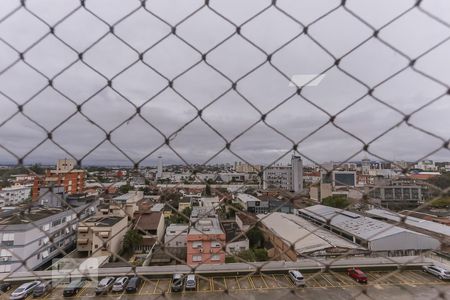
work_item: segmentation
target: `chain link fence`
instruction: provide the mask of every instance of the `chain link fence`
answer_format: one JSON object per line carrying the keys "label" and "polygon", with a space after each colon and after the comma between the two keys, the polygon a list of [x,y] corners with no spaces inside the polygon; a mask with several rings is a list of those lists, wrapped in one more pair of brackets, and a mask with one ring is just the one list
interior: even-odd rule
{"label": "chain link fence", "polygon": [[[0,158],[26,169],[29,174],[37,175],[29,163],[48,159],[44,154],[52,152],[51,160],[66,157],[76,160],[79,169],[98,163],[130,166],[129,173],[147,178],[147,164],[156,164],[158,155],[172,157],[173,165],[182,162],[184,172],[201,184],[211,183],[199,174],[216,162],[237,160],[254,167],[258,186],[264,184],[264,172],[285,161],[293,152],[312,166],[321,167],[321,176],[332,176],[333,172],[366,155],[408,174],[418,162],[433,156],[448,158],[449,138],[443,119],[447,118],[450,82],[444,67],[449,57],[450,20],[444,3],[437,4],[432,1],[404,1],[397,3],[382,1],[322,1],[256,1],[243,3],[236,1],[198,1],[170,3],[155,1],[37,1],[5,1],[0,10],[0,136]],[[239,193],[247,191],[247,185],[242,185],[230,192],[213,186],[212,192],[220,201],[197,218],[179,210],[179,204],[172,197],[179,189],[189,189],[189,185],[176,183],[168,187],[152,185],[162,196],[173,218],[209,240],[209,233],[200,229],[205,216],[217,213],[222,220],[239,213],[250,222],[250,226],[227,241],[221,239],[216,252],[227,256],[227,260],[246,264],[249,270],[241,278],[250,280],[254,275],[283,284],[268,271],[271,261],[285,262],[296,247],[331,225],[334,215],[323,224],[291,240],[283,240],[284,246],[266,262],[230,251],[226,245],[259,232],[267,238],[274,234],[263,225],[274,213],[255,216],[231,200]],[[20,215],[3,217],[2,232],[8,231],[8,218],[19,218],[22,223],[30,224],[47,238],[36,252],[19,254],[6,247],[10,241],[3,237],[2,255],[22,264],[1,274],[5,283],[20,272],[28,271],[38,279],[42,273],[29,267],[27,261],[50,249],[70,257],[65,244],[40,224],[25,210],[36,202],[27,204]],[[170,240],[160,241],[147,250],[149,254],[140,264],[147,265],[152,257],[162,253],[197,275],[200,280],[209,280],[201,268],[211,263],[210,259],[188,264],[187,259],[170,251],[168,244],[182,235],[182,230]],[[96,225],[86,222],[90,210],[84,211],[50,188],[35,201],[53,194],[69,212],[59,231],[71,231]],[[307,286],[323,274],[343,279],[333,266],[355,254],[353,248],[324,259],[304,252],[299,260],[316,262],[321,268],[306,278]],[[276,211],[288,205],[301,209],[316,203],[306,195],[271,186],[271,182],[265,182],[281,200],[272,211]],[[104,244],[90,252],[91,257],[109,251],[108,244],[131,229],[146,232],[139,224],[143,214],[130,216],[129,224],[106,238],[99,230],[93,235]],[[362,194],[345,207],[362,213],[372,202],[378,184],[372,184],[362,190],[346,182],[340,182],[347,190]],[[450,190],[427,180],[415,180],[430,191],[429,199],[407,213],[412,214],[427,207],[431,201],[447,196]],[[409,163],[400,165],[386,150],[403,142],[403,136],[392,135],[399,130],[407,135],[408,146],[422,151],[406,151]],[[140,277],[144,282],[151,282],[124,252],[109,252],[110,257],[122,266],[133,266],[123,275]],[[393,257],[383,254],[397,269],[371,281],[376,285],[403,272],[409,260],[400,262]],[[378,292],[361,285],[348,298],[367,297],[376,300]],[[215,282],[221,292],[231,298],[241,298],[241,294],[232,292],[225,282]],[[91,171],[86,179],[102,184],[105,191],[113,187]],[[322,163],[341,149],[339,163],[332,165]],[[290,288],[281,297],[301,297],[301,290]],[[396,225],[405,226],[405,218],[400,218],[384,229],[389,232]],[[154,294],[167,298],[167,289],[155,285]],[[380,127],[366,128],[365,122],[376,118]],[[118,215],[129,215],[126,206],[115,206]],[[399,283],[400,288],[413,298],[415,291]],[[445,293],[436,285],[436,298],[446,299]],[[324,156],[316,156],[316,148],[307,148],[318,143]],[[161,117],[161,107],[174,114]],[[294,118],[292,122],[282,122],[287,113]],[[99,209],[111,210],[110,204],[101,203]],[[366,249],[364,255],[375,257],[381,256]],[[434,253],[430,250],[419,253],[423,258]],[[321,115],[317,122],[309,117],[313,113]],[[133,248],[133,237],[128,237],[129,248]],[[328,84],[327,77],[341,79]],[[405,95],[407,104],[396,101]],[[356,121],[347,118],[355,115],[361,118]],[[260,170],[260,156],[266,161]],[[388,118],[393,112],[396,116],[393,122]],[[277,145],[269,145],[266,140],[274,140]],[[336,142],[334,136],[345,137]]]}

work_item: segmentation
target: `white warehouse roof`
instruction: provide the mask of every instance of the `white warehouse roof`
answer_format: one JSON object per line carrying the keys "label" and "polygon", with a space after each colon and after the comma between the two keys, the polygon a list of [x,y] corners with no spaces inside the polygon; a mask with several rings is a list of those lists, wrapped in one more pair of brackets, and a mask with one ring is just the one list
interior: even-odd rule
{"label": "white warehouse roof", "polygon": [[277,212],[274,212],[268,215],[262,214],[256,216],[261,219],[261,223],[277,236],[286,241],[289,245],[295,244],[295,249],[298,254],[312,253],[318,251],[323,251],[332,248],[336,248],[361,250],[365,249],[358,245],[344,239],[330,232],[315,225],[300,217],[295,215]]}
{"label": "white warehouse roof", "polygon": [[322,205],[316,205],[299,210],[300,213],[316,220],[326,223],[329,221],[330,225],[338,229],[344,233],[348,234],[362,240],[369,242],[369,249],[376,251],[381,251],[400,250],[413,249],[417,250],[424,249],[437,249],[441,246],[439,241],[427,235],[419,233],[377,220],[354,213],[344,210]]}
{"label": "white warehouse roof", "polygon": [[439,234],[450,236],[450,226],[445,225],[434,222],[410,216],[406,216],[398,214],[397,213],[382,209],[372,209],[365,212],[372,216],[384,218],[391,221],[400,222],[402,217],[405,217],[405,224],[414,227],[422,229]]}
{"label": "white warehouse roof", "polygon": [[257,198],[251,195],[243,193],[238,193],[237,196],[238,199],[245,203],[254,201],[255,202],[260,202],[260,199]]}

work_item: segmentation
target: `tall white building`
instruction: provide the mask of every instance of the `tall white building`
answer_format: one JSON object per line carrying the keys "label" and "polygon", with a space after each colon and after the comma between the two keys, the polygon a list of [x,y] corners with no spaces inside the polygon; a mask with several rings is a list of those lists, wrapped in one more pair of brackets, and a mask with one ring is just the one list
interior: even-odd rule
{"label": "tall white building", "polygon": [[298,193],[303,190],[303,163],[300,156],[293,155],[291,159],[291,164],[287,166],[273,166],[265,169],[263,173],[263,189],[272,188],[279,188],[291,191]]}
{"label": "tall white building", "polygon": [[158,158],[157,172],[156,177],[158,179],[162,178],[163,173],[163,169],[162,158],[160,155]]}

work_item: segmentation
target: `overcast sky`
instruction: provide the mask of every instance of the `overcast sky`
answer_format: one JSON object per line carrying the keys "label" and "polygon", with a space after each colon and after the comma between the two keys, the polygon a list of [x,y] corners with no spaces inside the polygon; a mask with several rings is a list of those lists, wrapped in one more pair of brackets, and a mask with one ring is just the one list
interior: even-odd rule
{"label": "overcast sky", "polygon": [[[231,143],[231,150],[250,163],[271,163],[287,153],[298,141],[300,153],[316,162],[345,160],[404,118],[401,112],[409,114],[446,92],[450,85],[450,40],[430,51],[426,51],[450,37],[450,0],[423,0],[421,8],[439,19],[435,20],[416,7],[388,26],[383,26],[413,6],[414,0],[347,0],[346,8],[361,17],[369,26],[354,17],[335,0],[277,0],[277,7],[270,6],[271,1],[210,0],[210,7],[204,6],[204,1],[170,0],[148,1],[144,10],[139,1],[123,0],[86,0],[86,10],[75,0],[26,0],[27,10],[21,8],[6,18],[19,5],[19,1],[3,0],[0,6],[0,163],[14,163],[18,161],[4,147],[21,158],[47,138],[47,131],[52,133],[53,140],[85,164],[130,164],[129,160],[107,141],[90,153],[107,135],[94,124],[111,133],[111,141],[133,160],[152,165],[160,154],[166,163],[182,162],[167,145],[158,149],[170,135],[189,122],[187,126],[171,138],[171,146],[189,163],[203,163],[209,160],[232,139],[247,131]],[[404,123],[370,144],[369,151],[388,160],[417,160],[441,146],[450,136],[450,96],[446,95],[410,116],[409,123],[443,139],[423,133]],[[56,159],[70,156],[48,139],[25,157],[24,163],[53,163]],[[303,87],[301,95],[295,95],[297,87],[290,84],[290,77],[324,74],[319,82]],[[225,150],[209,162],[237,162],[237,157]],[[409,58],[419,58],[414,67],[429,77],[409,68],[387,81],[383,80],[409,65]],[[442,149],[429,158],[450,161],[449,149]],[[390,47],[372,37],[371,27],[381,29],[379,35]],[[328,122],[331,115],[336,115],[335,124],[361,139],[356,139]],[[18,112],[18,105],[23,105],[23,113],[41,125],[45,131]],[[261,122],[245,131],[267,113],[266,122],[280,133]],[[373,88],[377,100],[367,95],[368,88]],[[17,51],[24,52],[25,63],[19,60]],[[53,36],[44,22],[55,27]],[[308,25],[308,35],[301,34],[304,25]],[[341,56],[340,71],[334,64]],[[83,115],[75,112],[80,103]],[[222,134],[222,139],[205,122]],[[83,61],[79,60],[77,52],[83,52]],[[366,154],[360,153],[353,160],[363,158]],[[201,108],[203,121],[196,116]],[[134,115],[137,107],[141,107],[140,115]],[[110,25],[114,27],[114,34],[108,33]],[[53,80],[53,87],[47,86],[49,78]],[[236,26],[241,26],[240,35],[236,34]],[[271,63],[267,62],[267,54],[272,54]],[[206,63],[202,61],[201,53],[206,54]],[[112,80],[112,88],[107,86],[107,79]],[[231,89],[233,82],[237,82],[235,90]],[[66,20],[60,20],[75,10]],[[173,80],[172,89],[167,83]],[[316,20],[331,11],[326,17]]]}

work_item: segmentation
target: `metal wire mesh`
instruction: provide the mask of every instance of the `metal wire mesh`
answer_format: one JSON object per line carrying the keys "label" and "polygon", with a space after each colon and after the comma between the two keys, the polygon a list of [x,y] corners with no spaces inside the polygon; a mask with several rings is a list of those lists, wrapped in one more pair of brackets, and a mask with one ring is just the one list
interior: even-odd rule
{"label": "metal wire mesh", "polygon": [[[136,174],[143,173],[142,166],[164,149],[184,164],[190,175],[202,183],[208,183],[198,176],[199,170],[226,154],[250,165],[257,164],[257,151],[241,152],[252,140],[249,136],[258,131],[280,142],[281,147],[258,174],[259,182],[263,182],[263,172],[294,152],[330,174],[364,153],[399,168],[406,174],[416,163],[436,154],[448,158],[449,136],[414,121],[414,117],[439,103],[447,102],[450,89],[448,78],[436,71],[436,65],[445,64],[450,36],[450,24],[443,14],[430,8],[430,1],[406,1],[401,5],[366,2],[365,6],[386,10],[374,21],[356,1],[330,1],[317,10],[310,9],[310,2],[266,1],[249,4],[215,1],[193,2],[189,10],[179,12],[173,4],[167,11],[156,1],[129,1],[115,9],[116,2],[92,1],[69,1],[55,14],[51,8],[57,3],[30,1],[11,1],[0,10],[0,47],[2,55],[0,67],[0,104],[4,112],[0,121],[0,147],[5,157],[34,174],[26,162],[40,158],[34,154],[54,148],[62,155],[73,158],[80,168],[112,151],[124,158]],[[415,155],[408,165],[399,165],[378,148],[400,127],[411,131],[415,143],[430,143],[427,152]],[[304,151],[324,131],[343,136],[354,143],[354,151],[345,153],[339,164],[327,167],[310,151]],[[370,135],[358,135],[358,125],[341,122],[356,106],[377,103],[381,112],[395,112],[398,117],[380,131],[374,128]],[[291,124],[304,135],[294,134],[271,118],[282,108],[293,103],[301,103],[320,112],[323,122],[311,122],[306,130],[299,128],[306,123]],[[244,111],[255,117],[231,134],[226,128],[231,122],[219,122],[207,113],[216,105],[231,98],[247,105]],[[396,88],[407,75],[418,79],[411,84],[432,85],[433,95],[421,95],[419,105],[406,109],[395,101],[397,95],[386,87]],[[330,108],[309,86],[321,81],[324,76],[341,76],[346,104]],[[164,94],[177,101],[165,101],[160,105],[172,108],[182,106],[191,112],[180,121],[170,118],[168,127],[158,115],[157,107],[152,106]],[[183,150],[178,141],[186,143],[198,133],[189,127],[198,123],[209,133],[203,138],[212,140],[210,149]],[[296,53],[304,59],[310,56],[312,67],[302,61],[306,69],[315,71],[302,84],[287,88],[297,73],[302,73],[295,61],[281,62],[290,53]],[[19,119],[35,132],[30,146],[25,149],[13,137],[14,121]],[[304,256],[323,266],[322,270],[309,277],[309,282],[324,272],[339,277],[330,267],[336,262],[347,257],[349,253],[343,253],[325,262],[312,256]],[[249,264],[248,278],[256,274],[270,276],[263,272],[269,262],[255,263],[233,253],[226,253],[237,261]],[[50,239],[39,250],[54,246],[61,254],[68,254],[56,238],[39,226],[25,214],[21,216]],[[215,189],[221,212],[244,212],[229,201],[230,193]],[[347,43],[335,43],[345,34],[344,29],[324,37],[320,30],[332,32],[334,22],[340,22],[354,39]],[[117,102],[126,103],[126,111],[120,121],[107,116],[116,108],[107,104],[110,98]],[[308,200],[302,195],[279,189],[284,204]],[[81,212],[55,193],[76,217],[64,225],[63,230],[79,223]],[[38,278],[38,272],[28,268],[26,263],[36,252],[22,256],[12,253],[13,257]],[[192,228],[197,224],[167,201],[166,205]],[[292,243],[271,260],[282,260],[307,235]],[[358,291],[349,296],[355,299],[362,294],[376,300],[377,294],[359,285]],[[449,190],[424,182],[433,192],[436,200],[444,196]],[[134,132],[127,127],[131,123],[142,130],[132,139],[119,140],[118,133],[132,136]],[[260,218],[235,240],[257,227],[267,231],[261,224],[270,214]],[[187,262],[169,252],[162,243],[157,251],[163,252],[182,265]],[[375,283],[396,275],[405,266],[392,259],[399,269],[377,279]],[[154,144],[138,151],[132,145],[150,138]],[[392,72],[376,72],[378,65],[385,64],[395,65]],[[231,293],[226,284],[218,284],[227,296],[239,298],[240,293]],[[362,205],[369,201],[374,187],[364,190]],[[403,30],[405,20],[419,25],[411,31]],[[119,252],[110,255],[127,265],[131,264]],[[260,76],[269,77],[275,88],[263,85]],[[58,105],[48,107],[44,105],[49,98],[58,99]],[[148,282],[147,277],[132,268],[128,275],[136,275]],[[379,46],[380,59],[366,51]],[[300,291],[292,288],[286,295],[302,297]],[[181,56],[164,56],[165,51],[181,51]],[[308,118],[300,113],[304,106],[294,107],[293,114]],[[432,42],[421,43],[420,38],[433,34]],[[87,130],[96,134],[83,137],[76,132]],[[85,120],[86,127],[70,128],[78,125],[75,120]],[[60,136],[72,135],[75,142],[69,143]],[[156,293],[164,297],[168,291],[155,287]],[[8,280],[18,269],[9,271],[3,280]],[[437,298],[446,298],[436,285]],[[425,208],[429,202],[425,202],[410,212]],[[190,268],[195,273],[205,262]],[[58,107],[62,103],[67,103],[63,114]],[[152,87],[142,93],[140,84]],[[404,292],[414,294],[406,286],[400,285]],[[335,94],[340,87],[327,86]],[[101,181],[99,177],[89,176],[90,180]],[[103,240],[105,245],[112,240],[112,236]],[[22,37],[16,35],[22,24]],[[404,87],[399,93],[410,94]],[[132,227],[139,229],[135,218]],[[227,252],[226,243],[219,248]],[[352,68],[352,62],[362,68]],[[406,31],[412,38],[402,36]],[[240,55],[241,59],[236,63],[235,57]],[[285,89],[278,89],[279,81]],[[325,142],[325,148],[334,148]],[[183,184],[174,184],[174,190]],[[244,190],[244,186],[233,194]]]}

